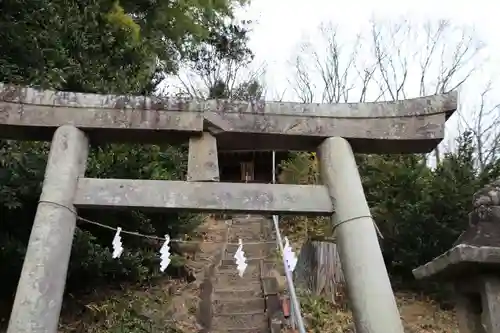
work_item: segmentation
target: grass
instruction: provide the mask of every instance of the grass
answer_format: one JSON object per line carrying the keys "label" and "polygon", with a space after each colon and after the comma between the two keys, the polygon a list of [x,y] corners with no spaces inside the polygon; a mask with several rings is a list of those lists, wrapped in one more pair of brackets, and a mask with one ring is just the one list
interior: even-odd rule
{"label": "grass", "polygon": [[[397,292],[396,298],[405,330],[405,333],[458,333],[457,323],[453,311],[442,310],[438,303],[428,297],[406,292]],[[311,296],[302,294],[301,299],[301,310],[309,328],[309,332],[328,333],[341,333],[354,332],[353,317],[346,304],[339,305],[322,297]],[[287,235],[295,248],[297,256],[300,252],[300,247],[308,237],[315,234],[326,235],[332,235],[326,226],[330,225],[322,218],[310,219],[302,217],[286,218],[281,225],[283,229],[283,233]]]}
{"label": "grass", "polygon": [[[122,286],[119,290],[110,290],[104,287],[100,290],[95,290],[91,295],[74,297],[72,295],[66,296],[62,313],[59,333],[161,333],[177,333],[198,332],[196,317],[199,301],[198,297],[199,291],[196,283],[188,283],[183,278],[177,279],[164,277],[153,280],[147,285],[130,284]],[[179,266],[187,263],[185,257],[173,256]],[[190,235],[190,239],[202,237],[196,230]],[[193,249],[184,248],[180,251],[186,250],[186,254]],[[194,251],[200,251],[199,247]]]}
{"label": "grass", "polygon": [[194,318],[198,301],[194,296],[195,292],[187,285],[179,280],[159,279],[153,285],[141,286],[124,286],[121,290],[96,292],[83,299],[73,300],[66,300],[59,331],[61,333],[79,332],[96,333],[154,333],[158,332],[173,333],[193,332],[196,328],[191,326],[196,322]]}
{"label": "grass", "polygon": [[[107,292],[107,297],[102,297],[102,291],[100,300],[78,300],[79,310],[75,312],[75,306],[65,309],[59,333],[81,332],[96,333],[155,333],[159,332],[172,333],[180,333],[197,332],[195,316],[197,309],[198,299],[196,298],[197,290],[191,289],[183,283],[173,280],[160,281],[154,286],[128,286],[121,291]],[[408,293],[397,293],[396,298],[406,333],[458,333],[454,312],[442,310],[436,302],[426,297]],[[300,298],[302,312],[310,333],[344,333],[353,332],[354,325],[352,315],[346,305],[335,304],[324,297],[311,296],[302,294]]]}
{"label": "grass", "polygon": [[[405,330],[405,333],[458,333],[458,330],[455,317],[453,312],[442,310],[437,303],[428,298],[410,293],[397,293],[396,298]],[[354,332],[354,326],[351,312],[344,306],[340,306],[322,297],[318,297],[303,295],[301,297],[301,306],[303,314],[309,328],[309,332],[320,333],[341,333]]]}
{"label": "grass", "polygon": [[[169,333],[198,332],[195,315],[197,310],[198,300],[197,296],[199,291],[194,284],[189,285],[178,280],[166,279],[160,279],[149,286],[123,286],[121,290],[111,291],[97,291],[86,299],[82,299],[66,301],[60,333],[82,332],[95,333],[149,333],[164,332]],[[429,298],[410,293],[396,293],[397,302],[406,333],[458,333],[454,312],[442,310],[437,303]],[[351,312],[346,304],[336,304],[323,297],[319,297],[301,294],[301,309],[310,332],[327,333],[341,333],[354,332],[354,326]],[[287,230],[293,245],[300,245],[304,239],[303,232],[308,229],[306,224],[298,228],[299,223],[295,223],[296,230]],[[279,260],[281,255],[276,251],[273,255],[274,259]],[[309,221],[309,226],[315,222]],[[296,248],[297,256],[300,250]]]}

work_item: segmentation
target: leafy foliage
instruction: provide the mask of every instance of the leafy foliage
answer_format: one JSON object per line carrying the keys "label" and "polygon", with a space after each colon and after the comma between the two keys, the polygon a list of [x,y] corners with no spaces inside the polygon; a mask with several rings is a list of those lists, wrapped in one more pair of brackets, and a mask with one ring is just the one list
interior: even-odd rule
{"label": "leafy foliage", "polygon": [[[247,47],[246,29],[233,22],[233,12],[237,7],[245,5],[247,1],[219,0],[204,2],[194,1],[66,0],[5,0],[0,3],[0,37],[2,44],[0,51],[0,82],[77,92],[128,94],[152,94],[166,74],[174,73],[183,62],[196,61],[203,67],[202,50],[213,48],[218,50],[219,58],[230,57],[237,60],[252,54]],[[0,312],[8,313],[2,302],[11,300],[19,276],[42,185],[49,144],[34,142],[17,142],[2,140],[0,144],[0,211],[2,218],[0,226],[0,269],[4,274],[4,286],[0,294]],[[109,248],[114,232],[81,222],[76,231],[68,276],[67,292],[82,292],[99,285],[109,285],[129,280],[140,282],[153,278],[157,272],[159,243],[125,235],[123,239],[127,250],[119,260],[112,260]],[[183,179],[186,168],[187,149],[183,146],[148,146],[113,144],[92,148],[88,162],[87,176],[102,178]],[[118,226],[143,233],[179,237],[192,230],[199,222],[198,216],[174,213],[112,212],[79,211],[83,217],[111,226]],[[174,260],[172,266],[183,265],[182,260]]]}
{"label": "leafy foliage", "polygon": [[143,87],[149,83],[155,59],[148,45],[142,40],[139,26],[125,14],[117,2],[107,1],[26,1],[9,0],[1,2],[2,17],[0,21],[0,38],[4,41],[0,54],[0,81],[5,82],[65,90],[87,92],[122,92],[139,93]]}
{"label": "leafy foliage", "polygon": [[[41,185],[48,149],[47,144],[19,143],[8,143],[1,151],[0,160],[2,174],[0,180],[0,191],[3,195],[0,208],[3,218],[0,233],[2,247],[0,258],[0,266],[5,273],[5,287],[1,290],[9,296],[15,288],[41,189]],[[75,236],[68,280],[68,291],[81,290],[98,282],[130,280],[141,281],[154,277],[158,263],[157,251],[161,245],[156,242],[145,241],[140,238],[123,236],[128,251],[118,261],[112,259],[109,247],[113,235],[112,231],[89,225],[81,224]],[[186,166],[186,150],[173,147],[116,145],[111,145],[106,147],[96,147],[92,149],[89,159],[87,176],[103,178],[170,179],[182,179]],[[146,213],[138,211],[126,212],[90,212],[80,212],[83,217],[112,226],[118,226],[148,234],[162,235],[168,233],[174,236],[183,234],[193,229],[199,222],[196,216],[167,213]]]}
{"label": "leafy foliage", "polygon": [[[173,73],[178,69],[179,63],[188,59],[200,58],[201,51],[211,45],[219,49],[221,57],[231,56],[236,59],[250,52],[246,47],[246,30],[232,23],[232,12],[238,6],[244,5],[246,1],[219,0],[206,2],[190,1],[162,1],[98,0],[71,1],[51,0],[5,0],[0,3],[2,15],[0,19],[0,38],[3,42],[0,52],[0,81],[70,91],[108,93],[126,93],[135,94],[152,92],[165,73]],[[201,58],[200,65],[207,59]]]}
{"label": "leafy foliage", "polygon": [[[432,169],[425,165],[419,155],[363,155],[357,156],[359,168],[366,196],[374,218],[384,237],[382,244],[384,257],[389,270],[393,276],[407,281],[412,279],[411,270],[441,254],[450,247],[467,226],[473,193],[486,184],[500,176],[500,165],[498,161],[489,165],[482,173],[474,167],[474,147],[471,133],[466,133],[459,138],[457,151],[447,154],[436,168]],[[282,181],[290,183],[310,183],[319,181],[316,161],[309,154],[299,153],[283,165]],[[324,219],[296,219],[288,219],[288,228],[300,235],[309,234],[324,234],[329,232],[328,221]]]}

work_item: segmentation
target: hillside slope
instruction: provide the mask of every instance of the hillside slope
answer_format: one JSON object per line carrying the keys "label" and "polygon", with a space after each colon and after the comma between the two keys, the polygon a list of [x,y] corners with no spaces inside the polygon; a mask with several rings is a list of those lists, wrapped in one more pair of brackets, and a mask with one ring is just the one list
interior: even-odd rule
{"label": "hillside slope", "polygon": [[[221,220],[206,219],[196,232],[203,234],[203,240],[208,241],[196,247],[196,254],[189,261],[196,274],[197,280],[192,283],[166,278],[155,281],[146,286],[128,285],[117,291],[97,291],[85,298],[79,297],[73,300],[70,294],[66,300],[62,318],[61,333],[79,332],[100,333],[108,332],[112,333],[159,332],[175,333],[188,332],[198,332],[201,327],[197,320],[202,294],[201,286],[204,276],[204,268],[213,263],[225,239],[226,223]],[[457,326],[453,312],[440,309],[439,305],[428,298],[409,293],[397,293],[396,296],[406,333],[457,333]],[[301,297],[302,311],[311,332],[332,333],[353,332],[352,315],[346,307],[336,305],[323,298],[306,296]]]}
{"label": "hillside slope", "polygon": [[[428,298],[423,297],[410,293],[397,293],[396,298],[405,330],[405,333],[454,333],[458,332],[456,320],[453,311],[446,311],[441,309],[437,303]],[[352,315],[348,309],[342,308],[334,305],[321,297],[302,297],[302,308],[303,314],[309,323],[310,332],[334,333],[349,332],[353,332],[353,328]]]}
{"label": "hillside slope", "polygon": [[[96,301],[88,300],[84,307],[71,315],[66,311],[60,333],[80,332],[99,333],[109,332],[124,333],[147,332],[187,333],[198,332],[199,327],[196,321],[196,313],[198,305],[198,291],[194,284],[189,285],[172,280],[157,281],[156,287],[130,286],[127,291],[111,293],[105,300]],[[406,333],[458,333],[454,312],[441,310],[435,302],[409,293],[397,293],[397,299]],[[352,332],[352,317],[350,311],[340,308],[322,298],[302,297],[302,310],[308,324],[309,332],[334,333]]]}

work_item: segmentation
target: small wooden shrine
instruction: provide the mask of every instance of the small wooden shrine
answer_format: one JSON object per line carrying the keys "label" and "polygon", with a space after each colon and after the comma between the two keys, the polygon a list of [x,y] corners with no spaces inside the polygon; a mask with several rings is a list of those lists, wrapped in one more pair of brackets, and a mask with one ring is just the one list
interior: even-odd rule
{"label": "small wooden shrine", "polygon": [[[220,182],[226,182],[261,183],[272,183],[273,173],[273,160],[272,151],[259,151],[255,152],[247,151],[220,151],[218,154],[218,158],[220,174]],[[290,152],[275,152],[275,169],[278,176],[281,163],[290,157]]]}

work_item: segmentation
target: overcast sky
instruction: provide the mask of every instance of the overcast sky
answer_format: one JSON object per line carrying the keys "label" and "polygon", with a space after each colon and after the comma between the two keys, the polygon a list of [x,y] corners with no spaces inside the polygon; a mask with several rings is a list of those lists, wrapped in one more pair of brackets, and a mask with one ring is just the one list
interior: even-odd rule
{"label": "overcast sky", "polygon": [[[491,105],[500,104],[500,63],[500,18],[499,14],[500,4],[492,0],[420,0],[416,1],[384,0],[252,0],[250,7],[238,13],[238,19],[249,19],[253,21],[251,36],[249,45],[256,57],[253,67],[258,67],[265,63],[266,72],[263,80],[267,90],[265,98],[269,100],[281,99],[288,101],[297,101],[297,96],[290,85],[294,72],[292,63],[299,53],[299,46],[305,42],[312,43],[318,52],[326,50],[319,29],[320,24],[336,24],[343,43],[355,38],[357,33],[370,33],[370,19],[389,21],[399,21],[403,18],[408,19],[415,23],[445,19],[458,26],[464,26],[474,30],[477,37],[485,43],[481,56],[481,63],[485,59],[482,72],[478,72],[460,88],[460,111],[463,116],[473,118],[474,109],[479,103],[479,98],[487,81],[493,80],[493,89],[486,102]],[[418,96],[419,72],[418,60],[410,70],[409,98]],[[447,142],[450,143],[456,135],[458,116],[454,116],[448,123]],[[453,50],[458,40],[446,39],[443,48]],[[422,46],[414,41],[405,43],[411,47],[416,47],[416,52],[420,53]],[[368,57],[373,57],[370,51],[364,50]],[[175,85],[166,84],[175,90]],[[496,109],[493,116],[500,112]],[[315,82],[322,81],[317,77]],[[374,99],[368,96],[367,100]]]}
{"label": "overcast sky", "polygon": [[301,41],[308,40],[313,42],[317,39],[318,25],[322,23],[336,23],[341,31],[360,31],[369,27],[369,20],[374,16],[380,19],[396,19],[403,16],[418,20],[438,19],[450,19],[453,23],[473,26],[481,37],[488,45],[488,51],[492,56],[496,55],[500,60],[500,21],[498,13],[500,6],[496,1],[488,0],[465,1],[461,0],[424,0],[412,1],[390,0],[345,0],[341,1],[329,0],[252,0],[251,6],[241,17],[257,20],[252,33],[250,46],[255,53],[257,63],[265,62],[267,66],[266,80],[269,85],[279,89],[286,84],[290,69],[289,61],[297,51],[297,46]]}
{"label": "overcast sky", "polygon": [[[238,17],[255,20],[251,37],[250,46],[256,55],[256,64],[266,63],[265,83],[271,89],[265,98],[274,99],[287,89],[285,100],[295,99],[289,84],[293,69],[290,63],[297,54],[299,43],[309,41],[321,49],[321,43],[318,30],[319,24],[332,23],[337,25],[340,33],[353,34],[370,28],[370,19],[397,20],[403,17],[416,21],[421,21],[446,19],[457,25],[463,25],[474,29],[477,34],[485,43],[484,55],[488,58],[483,72],[471,80],[467,86],[461,89],[462,112],[467,115],[473,114],[471,104],[476,104],[486,81],[492,79],[494,83],[493,88],[499,88],[497,77],[500,72],[500,4],[491,0],[438,0],[420,0],[416,1],[383,0],[252,0],[251,7]],[[490,105],[500,103],[500,94],[492,93],[494,100],[489,101]],[[452,129],[447,131],[453,136],[456,131]]]}

